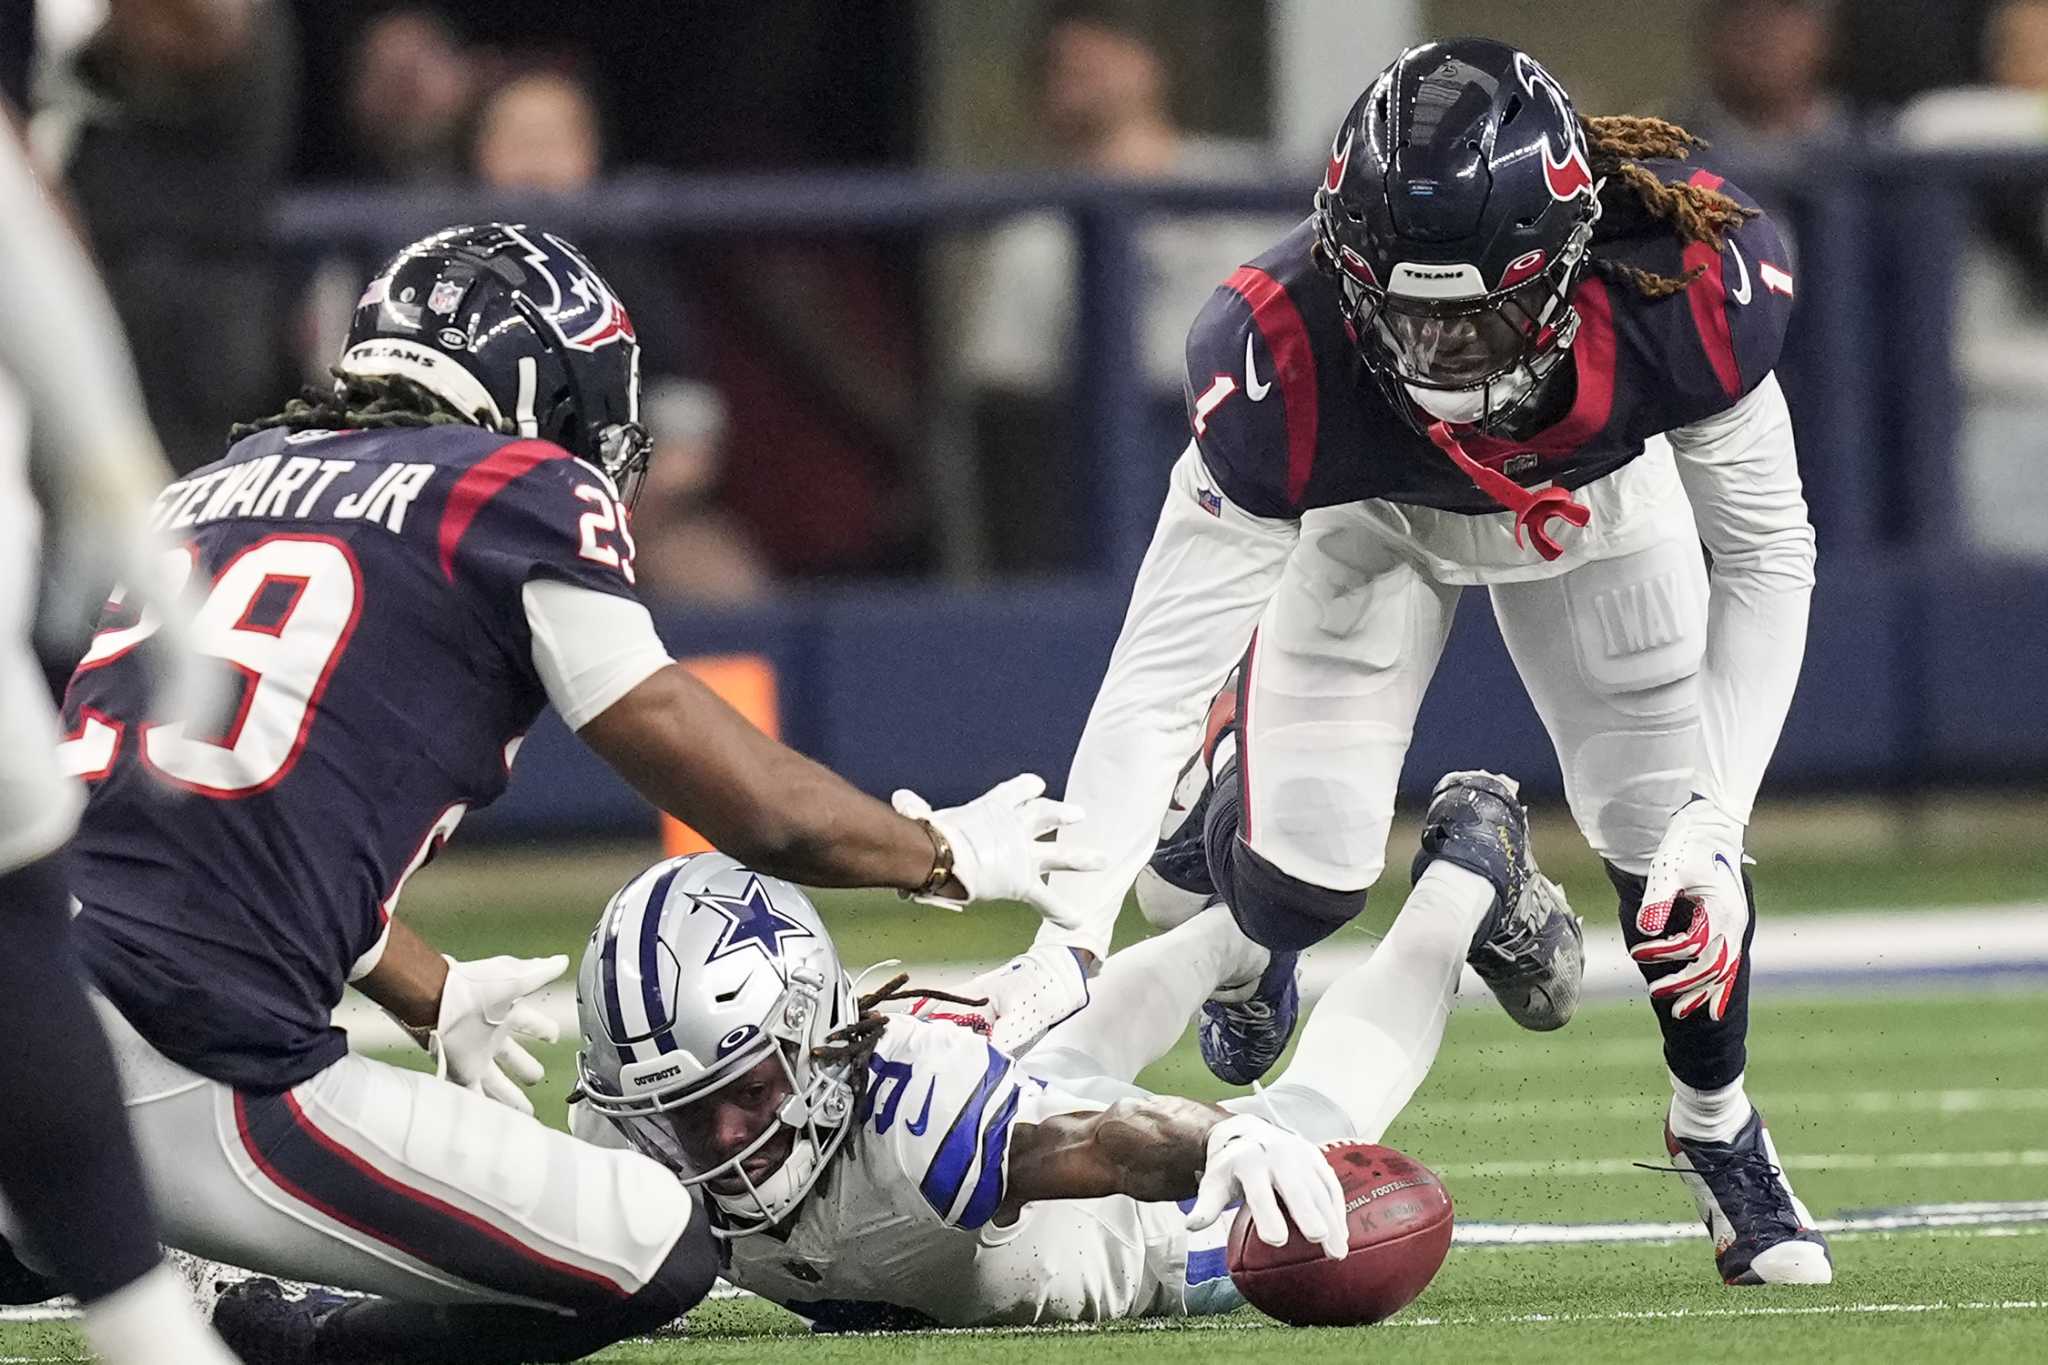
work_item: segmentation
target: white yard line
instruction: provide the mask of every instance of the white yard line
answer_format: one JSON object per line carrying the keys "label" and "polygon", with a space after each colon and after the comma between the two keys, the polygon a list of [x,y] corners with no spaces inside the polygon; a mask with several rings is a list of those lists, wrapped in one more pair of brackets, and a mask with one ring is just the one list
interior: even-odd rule
{"label": "white yard line", "polygon": [[2048,1310],[2048,1300],[2001,1300],[1991,1301],[1876,1302],[1830,1305],[1755,1305],[1747,1307],[1657,1310],[1632,1310],[1597,1313],[1522,1314],[1494,1316],[1396,1318],[1380,1326],[1412,1328],[1647,1321],[1765,1317],[1788,1317],[1955,1312],[2015,1312]]}
{"label": "white yard line", "polygon": [[[1782,1166],[1791,1171],[1844,1171],[1982,1169],[2048,1166],[2048,1149],[1996,1151],[1892,1153],[1831,1153],[1796,1155],[1782,1159]],[[1447,1180],[1459,1178],[1518,1179],[1626,1175],[1638,1169],[1638,1159],[1625,1157],[1512,1160],[1433,1164],[1432,1169]]]}
{"label": "white yard line", "polygon": [[[1927,1205],[1898,1210],[1851,1214],[1836,1218],[1816,1220],[1819,1230],[1830,1235],[1964,1229],[1983,1232],[1989,1229],[2048,1224],[2048,1202],[2026,1201],[2009,1204]],[[1663,1223],[1458,1223],[1453,1232],[1455,1244],[1487,1247],[1525,1245],[1614,1244],[1690,1239],[1702,1235],[1697,1220]]]}
{"label": "white yard line", "polygon": [[[1981,982],[2005,973],[2023,977],[2048,976],[2048,902],[1932,911],[1875,911],[1773,918],[1765,910],[1752,951],[1756,982],[1763,987],[1901,980]],[[1579,907],[1587,922],[1586,996],[1617,999],[1641,993],[1641,979],[1625,951],[1608,902]],[[1335,978],[1368,959],[1373,944],[1359,935],[1343,935],[1303,956],[1303,995],[1317,998]],[[367,1050],[405,1046],[409,1040],[395,1023],[361,997],[350,994],[336,1012],[336,1023],[349,1031],[353,1045]],[[906,963],[914,981],[942,988],[961,984],[992,963]],[[542,991],[536,999],[571,1039],[577,1033],[573,983],[565,980]],[[1460,989],[1461,1004],[1491,1006],[1491,996],[1468,970]]]}
{"label": "white yard line", "polygon": [[[1932,1204],[1854,1214],[1818,1222],[1822,1232],[1850,1238],[1915,1230],[1937,1235],[1995,1237],[2048,1229],[2048,1201],[1974,1201]],[[1658,1243],[1691,1240],[1701,1235],[1697,1222],[1594,1224],[1504,1223],[1459,1223],[1454,1232],[1454,1243],[1473,1250],[1537,1246]],[[2038,1309],[2043,1303],[2022,1301],[1815,1306],[1811,1308],[1678,1310],[1586,1315],[1524,1315],[1494,1318],[1406,1319],[1404,1325],[1427,1326],[1734,1316],[1770,1313],[1859,1313],[1863,1312]],[[77,1311],[65,1306],[0,1307],[0,1324],[75,1319]],[[711,1297],[725,1299],[753,1297],[721,1281]],[[1162,1325],[1196,1325],[1176,1319]],[[950,1331],[980,1331],[1013,1329],[946,1329]]]}
{"label": "white yard line", "polygon": [[[1845,1113],[1880,1115],[2033,1112],[2048,1111],[2048,1088],[1976,1088],[1922,1091],[1804,1091],[1796,1100],[1801,1113]],[[1642,1095],[1610,1096],[1556,1095],[1477,1100],[1424,1100],[1420,1109],[1431,1121],[1518,1118],[1553,1120],[1564,1118],[1640,1116],[1644,1103]]]}

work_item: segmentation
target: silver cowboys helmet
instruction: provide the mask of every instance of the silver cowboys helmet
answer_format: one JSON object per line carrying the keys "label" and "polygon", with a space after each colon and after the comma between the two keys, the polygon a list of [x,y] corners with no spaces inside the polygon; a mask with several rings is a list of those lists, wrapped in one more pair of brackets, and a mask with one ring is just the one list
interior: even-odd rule
{"label": "silver cowboys helmet", "polygon": [[[858,1092],[846,1061],[822,1062],[814,1051],[857,1016],[852,988],[817,910],[791,883],[756,873],[725,854],[701,853],[662,861],[633,879],[613,897],[586,948],[578,978],[580,1088],[589,1108],[614,1122],[637,1147],[676,1172],[686,1186],[737,1182],[743,1192],[708,1191],[722,1213],[720,1233],[729,1237],[765,1230],[785,1218],[814,1185],[847,1135]],[[779,1058],[792,1092],[757,1139],[715,1166],[693,1161],[676,1134],[679,1112],[714,1095],[770,1057]],[[749,1175],[745,1163],[787,1131],[791,1136],[789,1155],[770,1173]]]}

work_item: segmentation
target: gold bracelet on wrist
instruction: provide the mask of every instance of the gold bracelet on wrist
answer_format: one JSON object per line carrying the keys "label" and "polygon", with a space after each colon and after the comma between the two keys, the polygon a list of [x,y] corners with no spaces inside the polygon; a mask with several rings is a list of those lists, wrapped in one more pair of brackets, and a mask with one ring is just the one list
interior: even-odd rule
{"label": "gold bracelet on wrist", "polygon": [[943,832],[929,819],[920,819],[916,822],[923,827],[933,845],[933,865],[930,873],[923,883],[911,895],[933,895],[953,878],[955,857],[951,843]]}

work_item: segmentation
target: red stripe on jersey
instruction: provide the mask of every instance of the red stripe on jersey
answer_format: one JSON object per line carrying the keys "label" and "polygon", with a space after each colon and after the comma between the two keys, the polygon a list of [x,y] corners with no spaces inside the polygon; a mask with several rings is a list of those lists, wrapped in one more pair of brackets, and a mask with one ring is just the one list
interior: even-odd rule
{"label": "red stripe on jersey", "polygon": [[[1687,272],[1701,266],[1705,273],[1687,289],[1687,297],[1698,332],[1715,375],[1729,399],[1741,393],[1741,377],[1728,320],[1722,251],[1709,242],[1688,242],[1683,249],[1682,264]],[[1688,184],[1714,191],[1724,183],[1722,177],[1701,169],[1690,177]]]}
{"label": "red stripe on jersey", "polygon": [[440,523],[438,537],[440,566],[446,578],[453,582],[455,554],[464,535],[479,512],[505,486],[538,465],[557,458],[570,458],[565,450],[547,441],[524,440],[508,443],[464,471],[449,494]]}
{"label": "red stripe on jersey", "polygon": [[1575,289],[1571,300],[1581,322],[1566,362],[1575,365],[1577,386],[1571,410],[1555,424],[1519,442],[1460,428],[1456,436],[1463,450],[1482,463],[1497,469],[1513,454],[1532,451],[1545,456],[1563,456],[1576,452],[1606,428],[1612,414],[1616,380],[1617,348],[1611,296],[1604,281],[1589,275]]}
{"label": "red stripe on jersey", "polygon": [[1299,503],[1306,489],[1317,447],[1318,397],[1314,354],[1301,314],[1281,284],[1267,273],[1252,266],[1241,267],[1226,282],[1226,286],[1246,301],[1269,352],[1283,401],[1289,451],[1287,490],[1290,502]]}

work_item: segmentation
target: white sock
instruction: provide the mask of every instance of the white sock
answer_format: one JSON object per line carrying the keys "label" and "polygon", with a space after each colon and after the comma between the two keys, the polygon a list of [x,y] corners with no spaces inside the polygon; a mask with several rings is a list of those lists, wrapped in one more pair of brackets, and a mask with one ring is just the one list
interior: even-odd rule
{"label": "white sock", "polygon": [[1471,940],[1497,894],[1489,881],[1461,867],[1441,861],[1432,864],[1415,886],[1385,939],[1364,964],[1342,975],[1316,1005],[1306,1021],[1294,1059],[1271,1089],[1302,1087],[1338,1105],[1350,1119],[1354,1138],[1376,1142],[1422,1082],[1437,1053]]}
{"label": "white sock", "polygon": [[1673,1097],[1669,1112],[1669,1125],[1674,1135],[1698,1141],[1730,1142],[1747,1123],[1754,1110],[1745,1092],[1742,1075],[1724,1087],[1707,1090],[1691,1087],[1672,1075]]}
{"label": "white sock", "polygon": [[1030,1055],[1035,1069],[1047,1064],[1058,1075],[1092,1074],[1128,1081],[1175,1046],[1194,1012],[1223,983],[1262,973],[1269,955],[1239,930],[1227,908],[1219,905],[1205,910],[1175,928],[1111,955],[1091,985],[1089,1006],[1051,1032]]}
{"label": "white sock", "polygon": [[202,1319],[183,1280],[168,1266],[161,1264],[126,1286],[83,1307],[83,1330],[95,1353],[111,1365],[237,1365],[236,1359]]}

